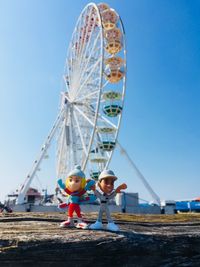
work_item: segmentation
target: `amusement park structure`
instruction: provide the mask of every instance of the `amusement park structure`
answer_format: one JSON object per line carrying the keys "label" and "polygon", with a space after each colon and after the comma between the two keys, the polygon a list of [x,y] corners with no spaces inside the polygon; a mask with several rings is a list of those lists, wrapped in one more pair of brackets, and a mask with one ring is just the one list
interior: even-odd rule
{"label": "amusement park structure", "polygon": [[160,200],[134,164],[126,152],[117,141],[124,103],[126,84],[126,55],[125,34],[123,24],[121,19],[117,12],[106,4],[98,4],[90,3],[84,8],[79,17],[72,36],[68,50],[63,78],[63,82],[64,86],[61,99],[60,110],[57,118],[44,143],[41,148],[40,152],[24,182],[19,190],[16,203],[22,205],[25,201],[25,196],[42,162],[45,157],[54,137],[57,136],[56,164],[56,172],[57,178],[65,179],[67,174],[76,164],[80,165],[87,175],[96,180],[100,172],[109,166],[112,156],[114,150],[118,144],[126,155],[129,161],[157,204],[160,204]]}

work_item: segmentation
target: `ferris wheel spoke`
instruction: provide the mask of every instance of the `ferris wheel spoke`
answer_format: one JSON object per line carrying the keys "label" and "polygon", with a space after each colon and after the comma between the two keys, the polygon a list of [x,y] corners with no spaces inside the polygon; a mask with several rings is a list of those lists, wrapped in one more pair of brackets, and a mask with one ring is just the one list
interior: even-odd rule
{"label": "ferris wheel spoke", "polygon": [[85,120],[87,120],[90,124],[91,125],[94,127],[95,127],[95,124],[82,112],[75,104],[74,107],[82,116],[83,118],[84,116]]}
{"label": "ferris wheel spoke", "polygon": [[80,85],[79,89],[83,87],[88,81],[91,77],[92,81],[94,80],[97,75],[98,79],[100,79],[99,74],[99,70],[101,62],[101,59],[97,59],[99,60],[95,60],[97,61],[87,69],[84,69],[84,70],[81,75],[79,81],[79,87]]}
{"label": "ferris wheel spoke", "polygon": [[110,157],[110,153],[106,151],[106,155],[109,160]]}
{"label": "ferris wheel spoke", "polygon": [[91,93],[98,88],[99,91],[99,86],[100,80],[98,76],[98,75],[93,74],[97,77],[96,78],[92,78],[91,76],[91,83],[90,81],[90,77],[83,86],[81,91],[80,92],[82,93],[79,93],[78,97],[81,97],[91,92]]}
{"label": "ferris wheel spoke", "polygon": [[85,152],[85,155],[87,155],[87,151],[84,141],[83,136],[81,131],[80,126],[78,122],[77,115],[76,117],[76,112],[73,113],[75,120],[78,130],[80,137],[84,152]]}
{"label": "ferris wheel spoke", "polygon": [[[70,72],[72,73],[69,73],[69,77],[71,77],[71,75],[70,74],[74,73],[75,68],[74,68],[76,56],[76,48],[75,50],[76,42],[74,41],[74,37],[72,37],[71,42],[71,44],[68,50],[68,54],[67,58],[69,62],[70,59],[70,68],[67,69],[72,71]],[[74,31],[72,35],[73,36],[75,36],[77,32],[77,27],[79,26],[76,26]],[[73,81],[70,81],[70,85],[71,83]]]}
{"label": "ferris wheel spoke", "polygon": [[[97,44],[98,40],[100,40],[101,32],[99,32],[96,37],[96,38],[93,43],[93,45],[90,49],[89,52],[90,50],[90,55],[88,57],[86,62],[85,63],[85,68],[84,66],[80,69],[80,73],[81,73],[83,74],[85,69],[87,69],[89,63],[93,54],[94,54],[94,50]],[[89,45],[88,46],[86,53],[85,51],[84,59],[85,59],[88,51]]]}
{"label": "ferris wheel spoke", "polygon": [[63,74],[63,79],[65,84],[65,88],[68,89],[65,91],[71,91],[71,83],[72,85],[71,77],[72,79],[71,74],[71,70],[70,72],[69,67],[65,72],[64,76]]}
{"label": "ferris wheel spoke", "polygon": [[[87,40],[87,37],[89,33],[89,27],[86,27],[86,32],[84,38],[84,42],[82,43],[81,50],[80,49],[81,54],[79,58],[80,58],[79,62],[82,62],[84,53],[84,45],[87,41],[87,46],[86,45],[85,50],[87,49],[88,45],[90,42],[92,34],[92,32],[94,28],[95,23],[93,23],[93,24],[90,35],[89,34],[89,39]],[[88,22],[92,21],[91,20],[91,18],[93,14],[93,9],[91,9],[90,12],[89,17],[85,16],[85,20],[83,25],[86,25],[86,18],[88,18]]]}
{"label": "ferris wheel spoke", "polygon": [[[86,96],[88,95],[82,96],[81,94],[81,98],[76,102],[83,102],[88,103],[89,101],[91,106],[96,106],[98,101],[98,96],[99,92],[98,91],[96,92],[90,94],[92,95]],[[85,92],[88,93],[88,92],[89,91]]]}
{"label": "ferris wheel spoke", "polygon": [[59,149],[58,153],[57,168],[58,168],[57,173],[61,173],[60,172],[59,168],[62,160],[64,149],[65,145],[64,147],[64,143],[63,140],[64,142],[64,137],[65,129],[63,126],[60,134],[59,142],[59,146],[58,151]]}
{"label": "ferris wheel spoke", "polygon": [[77,24],[75,28],[75,30],[73,36],[73,41],[74,39],[77,40],[79,38],[80,34],[80,30],[79,30],[82,24],[82,20],[84,16],[85,13],[87,13],[86,10],[80,15],[82,16],[79,16]]}
{"label": "ferris wheel spoke", "polygon": [[[91,55],[86,58],[86,62],[84,62],[84,65],[83,63],[80,69],[80,83],[83,78],[85,72],[86,74],[88,67],[89,66],[90,69],[91,68],[95,65],[97,61],[101,60],[101,54],[100,56],[98,52],[100,48],[100,45],[97,46],[92,48],[92,52]],[[88,65],[90,65],[92,66],[90,66]]]}
{"label": "ferris wheel spoke", "polygon": [[[82,25],[87,25],[88,21],[90,21],[92,15],[92,11],[91,9],[89,10],[88,8],[88,12],[90,12],[89,16],[88,14],[87,16],[87,12],[85,12],[79,21],[79,24],[81,25],[78,26],[79,30],[77,28],[77,32],[79,32],[75,37],[75,45],[76,57],[78,61],[77,62],[77,68],[80,69],[82,63],[82,59],[83,49],[85,46],[86,40],[87,42],[87,37],[89,33],[88,31],[88,27]],[[91,38],[91,33],[90,36]],[[80,74],[80,71],[79,72]]]}
{"label": "ferris wheel spoke", "polygon": [[[82,84],[81,88],[75,90],[76,87],[77,89],[77,85],[75,84],[79,84],[77,83],[81,84],[79,79],[79,83],[78,81],[78,76],[76,72],[75,72],[73,76],[73,80],[72,78],[73,82],[71,84],[70,88],[73,87],[74,87],[74,91],[73,89],[72,93],[70,89],[70,94],[71,98],[73,98],[74,99],[81,90],[83,85],[85,84]],[[89,81],[88,80],[91,76],[92,74],[95,75],[95,70],[98,66],[98,63],[99,65],[101,59],[99,60],[97,60],[97,62],[91,66],[90,72],[86,74],[88,75],[86,79],[85,77],[85,83]],[[76,76],[76,81],[74,77]],[[98,78],[99,80],[99,75]]]}
{"label": "ferris wheel spoke", "polygon": [[92,92],[90,91],[92,93],[86,94],[88,95],[84,95],[76,100],[79,101],[77,102],[84,100],[85,99],[89,99],[87,98],[91,99],[91,97],[97,95],[98,97],[99,90],[97,90]]}
{"label": "ferris wheel spoke", "polygon": [[78,46],[76,50],[77,54],[78,55],[76,55],[79,60],[80,57],[82,48],[84,45],[85,40],[85,36],[83,36],[83,30],[86,28],[82,25],[86,25],[87,13],[86,11],[85,14],[82,15],[79,22],[80,25],[78,26],[79,30],[77,30],[77,32],[76,41]]}
{"label": "ferris wheel spoke", "polygon": [[[85,74],[90,75],[90,72],[95,74],[95,70],[98,66],[98,62],[99,63],[101,62],[101,58],[99,55],[95,57],[99,58],[94,62],[93,63],[95,64],[93,64],[89,67],[88,68],[89,62],[88,60],[86,64],[83,70],[83,65],[81,68],[81,62],[79,65],[80,67],[77,66],[77,70],[79,67],[79,71],[75,72],[74,75],[76,77],[77,83],[77,87],[80,87],[83,81],[87,79],[88,78],[84,76]],[[96,49],[99,50],[99,49],[100,48]]]}
{"label": "ferris wheel spoke", "polygon": [[[96,62],[96,63],[92,65],[87,69],[82,70],[85,72],[83,73],[90,73],[91,69],[92,71],[94,67],[94,65],[98,64],[101,60],[101,58],[99,58]],[[81,82],[81,81],[80,80],[80,82]]]}
{"label": "ferris wheel spoke", "polygon": [[69,79],[69,88],[71,88],[72,80],[72,74],[74,70],[73,69],[73,64],[72,53],[69,55],[67,55],[71,58],[67,58],[67,59],[69,66],[66,71],[67,71],[67,76],[65,72],[65,75],[66,76],[65,79]]}
{"label": "ferris wheel spoke", "polygon": [[117,126],[110,121],[105,117],[103,116],[99,113],[98,116],[108,124],[114,128],[117,129]]}
{"label": "ferris wheel spoke", "polygon": [[[96,45],[98,40],[99,40],[100,36],[100,32],[96,32],[94,28],[94,24],[93,26],[90,33],[89,40],[88,38],[87,43],[84,49],[82,54],[82,58],[81,58],[83,61],[81,63],[85,60],[86,57],[87,59],[88,52],[90,55],[92,51],[92,54],[94,50],[93,50]],[[93,34],[94,32],[94,36]]]}
{"label": "ferris wheel spoke", "polygon": [[[73,58],[74,49],[73,44],[71,39],[71,41],[70,46],[69,46],[67,54],[66,62],[66,66],[68,66],[68,68],[66,70],[69,77],[70,79],[71,75],[69,74],[73,73],[72,64],[73,66],[73,61],[72,56]],[[73,36],[74,34],[76,29],[75,27],[75,31],[74,29]],[[71,81],[70,82],[71,84]]]}
{"label": "ferris wheel spoke", "polygon": [[[116,125],[110,121],[104,116],[99,113],[98,112],[98,117],[108,124],[114,128],[114,129],[118,129],[117,125]],[[90,106],[91,111],[93,111],[91,108]]]}
{"label": "ferris wheel spoke", "polygon": [[[98,117],[111,126],[115,129],[117,129],[117,126],[113,123],[110,121],[104,116],[99,113],[98,112]],[[94,111],[91,107],[90,105],[90,108],[91,112],[95,112]]]}
{"label": "ferris wheel spoke", "polygon": [[95,64],[91,66],[90,67],[85,73],[87,76],[84,77],[84,80],[82,76],[82,80],[79,80],[79,87],[78,92],[80,92],[86,85],[88,90],[88,82],[92,81],[91,82],[92,86],[94,86],[96,81],[98,81],[100,79],[98,73],[99,75],[98,70],[100,61],[97,61],[96,64]]}
{"label": "ferris wheel spoke", "polygon": [[73,165],[77,164],[76,163],[76,140],[74,132],[74,126],[72,114],[71,109],[70,111],[70,135],[71,143],[70,141],[71,150],[73,158]]}
{"label": "ferris wheel spoke", "polygon": [[85,94],[81,94],[77,100],[77,102],[86,102],[90,101],[91,105],[95,105],[96,107],[98,100],[98,95],[99,91],[97,90],[95,91],[87,90],[86,89]]}
{"label": "ferris wheel spoke", "polygon": [[66,126],[67,122],[67,118],[66,116],[61,125],[61,129],[59,133],[58,140],[58,145],[57,154],[58,152],[57,159],[58,157],[57,164],[57,177],[63,178],[62,177],[63,172],[64,174],[64,168],[66,160],[67,157],[68,159],[68,150],[70,149],[66,149],[67,145],[67,130]]}
{"label": "ferris wheel spoke", "polygon": [[90,44],[92,34],[90,34],[89,41],[88,39],[87,45],[85,49],[85,51],[82,51],[85,53],[82,53],[82,55],[80,59],[80,73],[84,72],[83,71],[84,66],[83,63],[87,57],[86,66],[86,68],[90,60],[90,57],[87,58],[88,51],[90,51],[90,56],[94,51],[93,52],[93,48],[94,46],[95,47],[97,42],[99,38],[99,33],[96,38],[97,39],[93,42],[93,46],[92,48],[91,46],[91,42]]}
{"label": "ferris wheel spoke", "polygon": [[106,81],[102,86],[102,90],[105,86],[106,87],[109,82],[110,81]]}
{"label": "ferris wheel spoke", "polygon": [[[91,76],[93,73],[93,72],[98,65],[99,63],[99,61],[97,61],[94,65],[90,72],[83,83],[81,85],[77,91],[75,97],[76,98],[77,97],[79,93],[88,81]],[[99,76],[98,79],[100,79]]]}

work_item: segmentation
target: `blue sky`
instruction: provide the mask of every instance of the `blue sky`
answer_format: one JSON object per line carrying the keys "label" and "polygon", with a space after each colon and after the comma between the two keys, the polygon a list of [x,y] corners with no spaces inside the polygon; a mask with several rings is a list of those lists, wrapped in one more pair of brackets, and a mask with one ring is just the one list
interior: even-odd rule
{"label": "blue sky", "polygon": [[[128,65],[126,98],[123,117],[119,137],[120,142],[161,199],[178,199],[195,197],[200,195],[200,127],[199,123],[200,111],[200,44],[200,19],[199,15],[200,1],[172,0],[109,0],[108,4],[117,10],[123,20],[126,32]],[[60,96],[62,77],[67,49],[77,19],[81,11],[88,2],[79,0],[73,1],[10,0],[6,1],[0,0],[0,120],[1,124],[0,139],[0,199],[3,200],[6,194],[18,187],[24,180],[57,115]],[[139,192],[140,198],[151,200],[149,194],[139,180],[124,157],[116,150],[110,167],[119,175],[119,182],[127,182],[129,192]],[[43,164],[41,173],[39,177],[38,186],[51,190],[56,185],[55,170],[55,148],[53,143],[50,152],[50,159]]]}

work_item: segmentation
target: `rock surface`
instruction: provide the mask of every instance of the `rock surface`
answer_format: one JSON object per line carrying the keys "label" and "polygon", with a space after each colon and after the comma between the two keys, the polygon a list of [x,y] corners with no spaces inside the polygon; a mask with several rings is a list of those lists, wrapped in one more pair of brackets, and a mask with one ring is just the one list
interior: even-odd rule
{"label": "rock surface", "polygon": [[[144,215],[118,214],[112,215],[120,228],[120,232],[115,233],[104,230],[95,231],[91,230],[82,230],[74,228],[68,229],[63,229],[59,228],[59,223],[65,219],[65,214],[59,213],[50,214],[40,213],[15,213],[7,215],[0,215],[0,266],[72,266],[146,266],[150,267],[165,266],[200,266],[200,214],[180,214],[168,216],[166,215]],[[97,215],[95,214],[87,214],[90,224],[94,221]]]}

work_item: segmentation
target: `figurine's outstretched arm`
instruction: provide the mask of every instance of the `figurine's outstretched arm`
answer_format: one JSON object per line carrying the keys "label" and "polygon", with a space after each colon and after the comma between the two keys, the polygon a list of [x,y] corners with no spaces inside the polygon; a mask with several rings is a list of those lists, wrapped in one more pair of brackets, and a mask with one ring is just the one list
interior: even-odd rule
{"label": "figurine's outstretched arm", "polygon": [[95,185],[95,181],[90,179],[89,180],[88,178],[87,183],[85,187],[86,192],[88,190],[93,190],[93,188]]}
{"label": "figurine's outstretched arm", "polygon": [[118,193],[120,193],[122,189],[126,189],[127,187],[128,186],[124,183],[122,184],[116,188],[115,192]]}
{"label": "figurine's outstretched arm", "polygon": [[63,182],[62,179],[59,179],[57,182],[60,188],[64,190],[65,190],[66,186]]}

